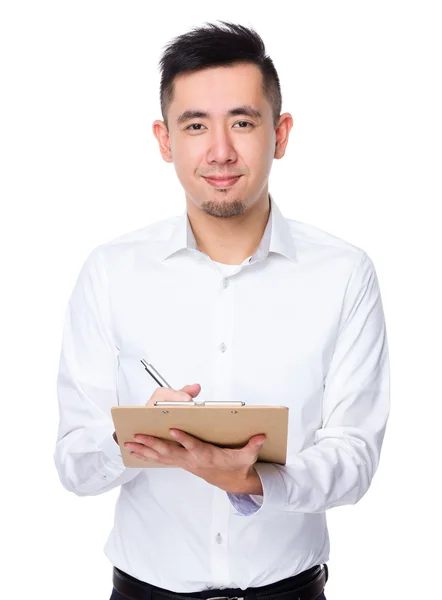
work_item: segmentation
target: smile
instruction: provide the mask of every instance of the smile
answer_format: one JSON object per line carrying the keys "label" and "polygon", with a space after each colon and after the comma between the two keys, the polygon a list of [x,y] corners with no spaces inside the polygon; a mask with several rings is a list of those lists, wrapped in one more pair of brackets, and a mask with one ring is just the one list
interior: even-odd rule
{"label": "smile", "polygon": [[237,177],[226,179],[213,179],[204,177],[204,178],[212,187],[219,188],[225,188],[233,186],[239,179],[242,176],[237,176]]}

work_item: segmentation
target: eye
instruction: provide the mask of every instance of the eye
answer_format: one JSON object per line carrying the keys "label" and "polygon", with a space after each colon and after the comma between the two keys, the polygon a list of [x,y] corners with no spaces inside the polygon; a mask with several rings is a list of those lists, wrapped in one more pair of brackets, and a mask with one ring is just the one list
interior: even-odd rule
{"label": "eye", "polygon": [[[203,130],[199,128],[204,127],[206,127],[200,123],[194,123],[185,128],[185,130],[198,131]],[[241,128],[248,128],[253,127],[255,126],[251,123],[246,121],[240,121],[234,124],[237,125],[246,125],[243,127],[238,127]]]}
{"label": "eye", "polygon": [[[242,121],[238,122],[234,125],[243,124],[248,125],[252,127],[253,127],[255,126],[251,123],[246,121]],[[247,128],[245,127],[239,127],[242,128]]]}
{"label": "eye", "polygon": [[[186,126],[186,130],[188,130],[193,127],[203,127],[205,126],[199,123],[195,123],[193,124],[192,124],[187,127]],[[192,131],[198,131],[201,129],[192,129]]]}

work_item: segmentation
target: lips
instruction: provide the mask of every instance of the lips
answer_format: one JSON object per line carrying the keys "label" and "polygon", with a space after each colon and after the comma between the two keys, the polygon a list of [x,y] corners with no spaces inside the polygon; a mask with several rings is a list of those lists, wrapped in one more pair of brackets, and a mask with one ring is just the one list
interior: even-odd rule
{"label": "lips", "polygon": [[221,178],[216,178],[204,177],[208,183],[214,187],[220,188],[224,188],[229,187],[233,185],[238,181],[241,176],[237,176],[235,177],[227,178],[219,179]]}

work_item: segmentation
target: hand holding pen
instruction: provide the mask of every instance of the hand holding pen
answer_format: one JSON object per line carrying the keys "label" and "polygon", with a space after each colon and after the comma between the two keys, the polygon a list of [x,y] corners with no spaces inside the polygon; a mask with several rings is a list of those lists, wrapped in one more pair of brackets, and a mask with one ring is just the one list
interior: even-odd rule
{"label": "hand holding pen", "polygon": [[143,359],[140,360],[145,369],[158,384],[160,388],[156,390],[148,402],[146,406],[154,406],[159,403],[163,406],[167,406],[169,403],[184,404],[188,403],[192,405],[209,406],[219,405],[226,406],[245,406],[245,401],[204,401],[192,400],[200,393],[201,389],[200,384],[195,384],[187,385],[179,390],[172,390],[170,386],[166,381],[154,367]]}
{"label": "hand holding pen", "polygon": [[[211,401],[203,402],[193,401],[201,391],[201,384],[194,384],[186,385],[178,390],[174,390],[153,366],[143,359],[139,360],[146,370],[159,386],[154,392],[146,404],[146,406],[154,406],[158,403],[170,403],[210,405],[224,405],[228,404],[234,406],[242,406],[246,403],[242,401],[224,402]],[[115,431],[113,435],[116,444],[118,441]]]}
{"label": "hand holding pen", "polygon": [[[146,370],[157,383],[160,387],[156,389],[151,397],[146,404],[146,406],[155,406],[155,402],[190,402],[200,393],[201,389],[200,384],[193,384],[185,386],[179,390],[174,390],[158,372],[155,368],[143,359],[140,360]],[[112,436],[118,445],[118,439],[115,431]]]}
{"label": "hand holding pen", "polygon": [[146,406],[154,406],[156,402],[166,401],[173,402],[188,402],[193,400],[200,393],[201,389],[200,384],[196,384],[186,385],[179,390],[174,390],[151,364],[147,363],[144,359],[140,360],[146,370],[157,383],[160,387],[156,390],[148,401]]}

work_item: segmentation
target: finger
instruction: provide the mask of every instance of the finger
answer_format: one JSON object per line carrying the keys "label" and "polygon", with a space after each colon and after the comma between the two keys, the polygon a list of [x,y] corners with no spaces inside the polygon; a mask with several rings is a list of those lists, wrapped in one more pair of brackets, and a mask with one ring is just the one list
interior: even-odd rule
{"label": "finger", "polygon": [[[179,445],[165,440],[160,440],[151,436],[141,436],[139,437],[150,438],[154,441],[145,440],[146,444],[138,443],[128,443],[124,445],[133,450],[138,455],[144,455],[155,460],[163,463],[169,465],[179,466],[182,462],[183,454],[187,451]],[[138,435],[134,437],[137,439]]]}
{"label": "finger", "polygon": [[[192,400],[192,395],[182,390],[174,390],[170,388],[161,387],[156,389],[151,397],[147,402],[147,406],[154,406],[156,401],[168,401],[172,402],[179,401],[188,401]],[[194,390],[194,394],[197,395],[195,392]]]}
{"label": "finger", "polygon": [[142,446],[143,449],[138,451],[132,450],[130,453],[130,455],[138,458],[145,461],[152,461],[164,464],[170,464],[170,460],[166,457],[162,456],[152,449]]}
{"label": "finger", "polygon": [[204,442],[180,430],[176,429],[170,429],[169,431],[170,435],[180,443],[185,449],[189,451],[193,451],[197,450],[203,446]]}
{"label": "finger", "polygon": [[247,444],[247,445],[242,448],[241,452],[252,455],[257,457],[265,441],[266,437],[263,433],[252,437]]}
{"label": "finger", "polygon": [[159,388],[154,392],[153,397],[155,397],[155,400],[176,401],[187,401],[192,399],[191,395],[185,391],[181,390],[176,390],[169,388],[161,387],[163,388]]}
{"label": "finger", "polygon": [[[137,453],[142,453],[145,449],[151,449],[147,446],[140,440],[138,435],[136,435],[135,438],[138,441],[134,442],[126,442],[124,443],[124,447],[130,451],[132,454],[132,452]],[[152,451],[156,453],[153,449]]]}
{"label": "finger", "polygon": [[160,455],[166,457],[172,456],[173,448],[178,448],[176,445],[164,440],[155,437],[142,434],[138,434],[133,437],[140,446],[141,444],[141,449],[147,448],[153,450]]}
{"label": "finger", "polygon": [[188,394],[193,398],[195,397],[200,393],[201,389],[201,385],[197,383],[195,384],[187,385],[179,390]]}
{"label": "finger", "polygon": [[258,434],[249,439],[249,443],[252,442],[255,446],[260,447],[263,445],[266,439],[266,435],[264,434]]}

